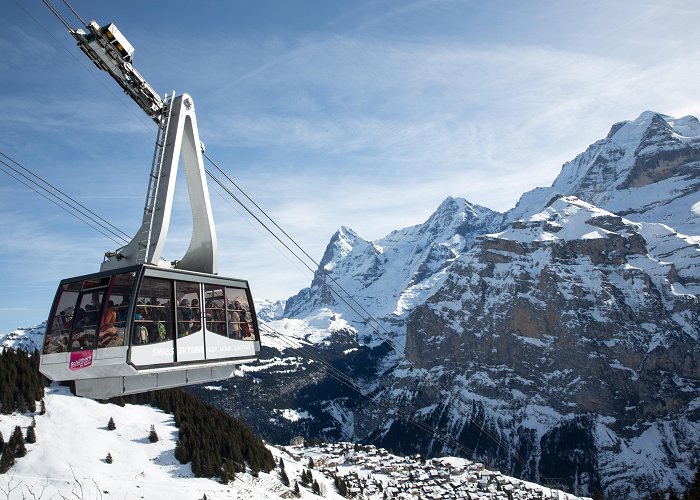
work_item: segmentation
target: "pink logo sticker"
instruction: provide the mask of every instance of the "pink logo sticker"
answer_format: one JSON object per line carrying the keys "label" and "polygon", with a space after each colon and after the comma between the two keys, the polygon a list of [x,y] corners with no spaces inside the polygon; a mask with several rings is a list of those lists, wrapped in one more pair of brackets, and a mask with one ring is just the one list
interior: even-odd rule
{"label": "pink logo sticker", "polygon": [[69,370],[78,370],[82,368],[88,367],[92,364],[93,356],[93,350],[87,350],[83,351],[75,351],[70,353]]}

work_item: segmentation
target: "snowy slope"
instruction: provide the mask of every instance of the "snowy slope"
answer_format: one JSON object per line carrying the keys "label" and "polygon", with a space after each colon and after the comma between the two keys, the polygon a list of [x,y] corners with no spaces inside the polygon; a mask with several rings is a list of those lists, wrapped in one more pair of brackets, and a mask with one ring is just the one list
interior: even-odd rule
{"label": "snowy slope", "polygon": [[[258,479],[242,473],[233,484],[222,485],[212,480],[193,477],[189,464],[181,465],[173,455],[178,432],[171,415],[147,406],[101,404],[91,400],[74,397],[64,388],[53,387],[45,396],[46,414],[35,416],[37,440],[36,444],[27,444],[28,453],[25,457],[17,459],[16,465],[6,474],[0,477],[0,486],[16,488],[10,498],[27,498],[29,490],[35,493],[45,490],[43,498],[141,498],[200,499],[205,493],[208,499],[223,499],[238,495],[254,499],[278,498],[284,487],[270,475],[262,473]],[[30,415],[0,416],[0,430],[7,439],[16,425],[22,426],[24,433],[31,421]],[[155,426],[160,441],[152,444],[148,439],[150,425]],[[110,417],[116,422],[116,430],[110,432],[106,427]],[[106,463],[105,458],[109,452],[113,458],[113,464]]]}
{"label": "snowy slope", "polygon": [[[47,413],[35,415],[37,442],[26,445],[28,452],[4,475],[0,475],[0,488],[9,499],[32,498],[69,498],[92,499],[104,498],[187,499],[218,499],[245,498],[253,500],[292,497],[291,488],[283,486],[277,470],[254,477],[248,473],[238,473],[231,483],[223,485],[215,480],[193,477],[190,466],[180,464],[173,455],[178,432],[171,415],[147,406],[101,404],[91,400],[74,397],[64,388],[52,387],[44,398]],[[351,443],[322,448],[270,447],[276,461],[283,459],[286,473],[293,485],[300,477],[310,458],[319,464],[339,463],[342,454],[336,450],[353,450]],[[540,498],[541,493],[551,490],[484,470],[480,464],[473,464],[468,477],[489,478],[478,492],[476,485],[470,486],[475,492],[473,498],[491,498],[496,486],[490,477],[497,478],[518,494],[514,498]],[[367,477],[372,459],[361,453],[350,451],[352,458],[342,465],[341,477]],[[323,498],[340,499],[332,480],[333,466],[313,471],[313,477],[319,484]],[[7,438],[18,424],[25,433],[33,418],[30,414],[0,416],[0,432]],[[409,470],[397,468],[392,472],[376,477],[388,487]],[[147,437],[152,424],[160,439],[152,444]],[[300,498],[320,498],[302,485]],[[428,464],[423,470],[446,470],[443,464]],[[405,461],[382,451],[384,461]],[[382,491],[375,490],[374,494],[367,494],[364,498],[379,499],[383,497]],[[114,419],[116,429],[111,431],[106,428],[110,418]],[[561,499],[574,500],[578,497],[561,493]],[[108,452],[112,458],[112,464],[105,460]],[[469,484],[465,473],[465,488]]]}

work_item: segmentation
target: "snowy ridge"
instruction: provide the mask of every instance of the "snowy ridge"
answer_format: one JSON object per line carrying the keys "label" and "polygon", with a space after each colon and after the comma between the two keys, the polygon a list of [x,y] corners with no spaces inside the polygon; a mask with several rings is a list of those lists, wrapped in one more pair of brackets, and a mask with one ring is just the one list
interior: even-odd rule
{"label": "snowy ridge", "polygon": [[[362,329],[363,323],[357,320],[355,309],[382,321],[387,331],[395,331],[412,308],[423,301],[438,288],[445,276],[445,270],[465,249],[469,248],[478,234],[497,229],[501,215],[458,198],[448,197],[425,223],[392,232],[384,238],[371,242],[363,239],[350,229],[343,227],[331,238],[311,286],[288,300],[285,309],[285,316],[289,318],[302,318],[320,308],[329,305],[344,318],[353,318],[350,326],[356,330]],[[326,282],[332,283],[335,288],[341,287],[358,302],[345,304],[329,291]],[[396,341],[402,344],[402,333],[397,332]],[[374,338],[366,340],[370,343],[382,341]]]}
{"label": "snowy ridge", "polygon": [[572,195],[612,212],[629,216],[631,220],[664,223],[685,234],[700,235],[700,222],[691,207],[700,201],[700,122],[694,117],[675,118],[646,110],[635,120],[615,124],[606,138],[595,143],[573,160],[563,165],[561,172],[550,188],[538,188],[523,195],[514,209],[506,214],[505,220],[511,222],[543,209],[549,200],[558,195]]}
{"label": "snowy ridge", "polygon": [[27,328],[19,328],[5,335],[0,335],[0,345],[17,350],[20,349],[31,353],[35,350],[42,351],[44,336],[46,328],[46,321],[36,326]]}

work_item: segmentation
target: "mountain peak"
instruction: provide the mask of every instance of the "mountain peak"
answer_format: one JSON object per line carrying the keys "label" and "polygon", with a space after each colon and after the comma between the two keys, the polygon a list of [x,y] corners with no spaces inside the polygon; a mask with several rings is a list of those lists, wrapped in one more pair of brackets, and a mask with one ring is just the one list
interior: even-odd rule
{"label": "mountain peak", "polygon": [[343,224],[336,232],[331,239],[331,241],[336,240],[355,241],[359,236],[355,231],[348,227]]}
{"label": "mountain peak", "polygon": [[[549,188],[538,188],[523,194],[515,207],[505,215],[504,222],[510,222],[527,217],[542,210],[555,194],[572,195],[612,212],[623,215],[638,214],[631,219],[653,221],[674,218],[678,223],[676,229],[689,234],[697,234],[698,218],[687,209],[697,202],[699,176],[697,166],[700,159],[700,121],[691,115],[678,118],[648,110],[643,112],[634,120],[622,121],[613,125],[606,137],[590,145],[587,150],[563,165],[560,174]],[[685,215],[677,217],[678,212]]]}

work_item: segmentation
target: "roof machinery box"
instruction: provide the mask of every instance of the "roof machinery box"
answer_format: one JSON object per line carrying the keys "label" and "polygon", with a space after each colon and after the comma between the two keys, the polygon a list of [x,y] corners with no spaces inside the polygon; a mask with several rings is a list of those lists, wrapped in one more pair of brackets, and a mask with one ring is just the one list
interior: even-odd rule
{"label": "roof machinery box", "polygon": [[132,60],[135,49],[128,41],[125,37],[113,23],[110,23],[99,30],[110,40],[110,44],[117,48],[124,59],[130,62]]}

